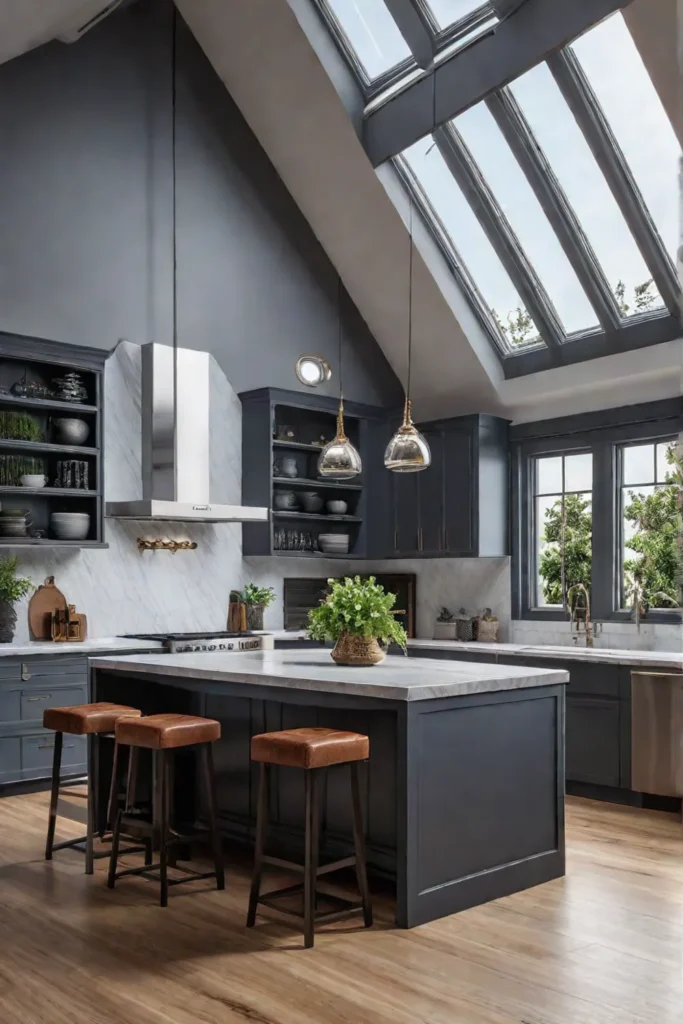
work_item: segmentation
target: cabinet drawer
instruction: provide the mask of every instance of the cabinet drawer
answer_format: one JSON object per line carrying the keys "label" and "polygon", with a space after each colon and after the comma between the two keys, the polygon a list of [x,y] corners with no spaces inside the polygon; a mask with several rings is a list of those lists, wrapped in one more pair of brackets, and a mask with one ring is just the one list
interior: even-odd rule
{"label": "cabinet drawer", "polygon": [[19,658],[3,656],[0,659],[0,683],[5,680],[12,681],[21,679],[21,661]]}
{"label": "cabinet drawer", "polygon": [[21,720],[42,720],[44,710],[48,708],[69,706],[87,703],[87,689],[85,685],[71,687],[33,688],[21,691]]}
{"label": "cabinet drawer", "polygon": [[15,690],[0,690],[0,723],[15,722],[20,720],[21,716],[21,691],[17,689]]}
{"label": "cabinet drawer", "polygon": [[[53,733],[45,733],[41,735],[21,738],[21,767],[24,772],[43,771],[47,777],[51,772],[55,741]],[[85,737],[66,735],[63,737],[62,760],[62,774],[68,774],[64,769],[85,765],[87,760],[87,745]]]}
{"label": "cabinet drawer", "polygon": [[0,783],[8,781],[12,778],[17,776],[21,767],[21,748],[20,739],[15,737],[10,737],[6,738],[0,738]]}
{"label": "cabinet drawer", "polygon": [[53,656],[44,655],[21,659],[21,678],[25,681],[29,679],[37,679],[47,677],[58,679],[65,677],[77,677],[80,682],[86,682],[88,673],[88,663],[86,655],[74,655],[65,654]]}

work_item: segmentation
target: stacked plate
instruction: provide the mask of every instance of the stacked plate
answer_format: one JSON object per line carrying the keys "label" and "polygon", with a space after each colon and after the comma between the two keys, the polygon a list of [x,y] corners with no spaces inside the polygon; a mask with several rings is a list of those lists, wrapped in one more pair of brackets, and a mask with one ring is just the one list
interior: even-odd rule
{"label": "stacked plate", "polygon": [[0,512],[0,537],[7,538],[13,538],[26,537],[30,520],[30,514],[28,510],[24,509],[2,509]]}
{"label": "stacked plate", "polygon": [[319,546],[321,551],[327,554],[347,554],[349,549],[349,535],[344,533],[323,534],[321,533],[318,538]]}
{"label": "stacked plate", "polygon": [[87,538],[90,528],[90,515],[83,513],[53,513],[50,517],[50,526],[53,533],[58,539],[69,540],[79,540]]}

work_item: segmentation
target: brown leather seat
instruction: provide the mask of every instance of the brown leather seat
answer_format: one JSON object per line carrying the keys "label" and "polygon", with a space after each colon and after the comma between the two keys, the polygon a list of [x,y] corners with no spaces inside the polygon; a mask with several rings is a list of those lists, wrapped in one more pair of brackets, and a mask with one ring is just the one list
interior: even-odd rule
{"label": "brown leather seat", "polygon": [[221,728],[218,721],[195,716],[168,713],[153,715],[138,719],[121,719],[116,726],[116,741],[123,744],[154,749],[168,749],[212,742],[220,738]]}
{"label": "brown leather seat", "polygon": [[79,735],[99,734],[113,732],[117,721],[122,717],[140,718],[142,714],[140,710],[130,707],[107,702],[101,702],[75,706],[46,709],[43,716],[43,727],[58,732]]}
{"label": "brown leather seat", "polygon": [[251,759],[257,762],[308,769],[324,767],[330,765],[363,760],[369,758],[369,738],[363,734],[319,727],[293,729],[256,735],[251,739]]}

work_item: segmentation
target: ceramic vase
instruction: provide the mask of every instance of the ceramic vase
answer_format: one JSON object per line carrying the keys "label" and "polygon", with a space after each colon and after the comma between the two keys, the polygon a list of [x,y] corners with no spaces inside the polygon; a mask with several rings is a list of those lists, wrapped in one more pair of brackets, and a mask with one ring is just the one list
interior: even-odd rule
{"label": "ceramic vase", "polygon": [[296,458],[292,457],[285,457],[282,461],[282,472],[283,476],[294,479],[298,474]]}

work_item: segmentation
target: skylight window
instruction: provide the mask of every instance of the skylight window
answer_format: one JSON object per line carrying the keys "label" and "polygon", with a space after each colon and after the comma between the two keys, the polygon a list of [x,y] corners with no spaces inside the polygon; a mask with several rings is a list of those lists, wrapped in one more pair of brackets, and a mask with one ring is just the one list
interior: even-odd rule
{"label": "skylight window", "polygon": [[450,241],[480,293],[486,306],[500,327],[510,349],[514,350],[539,343],[538,333],[514,285],[433,140],[429,137],[416,143],[402,154],[412,173],[436,212]]}
{"label": "skylight window", "polygon": [[370,82],[412,55],[408,46],[382,0],[326,0],[326,4],[357,58]]}
{"label": "skylight window", "polygon": [[454,125],[462,137],[514,231],[554,305],[567,335],[599,326],[599,321],[532,188],[487,107],[481,103],[455,119]]}
{"label": "skylight window", "polygon": [[617,141],[623,152],[668,252],[675,262],[678,239],[678,170],[681,151],[675,132],[621,13],[617,13],[592,29],[572,45],[609,122]]}
{"label": "skylight window", "polygon": [[651,275],[604,177],[555,80],[545,64],[540,64],[512,83],[510,87],[576,213],[609,281],[624,317],[662,306],[663,302],[651,279]]}
{"label": "skylight window", "polygon": [[428,0],[428,5],[438,26],[442,29],[446,28],[456,23],[474,12],[488,6],[476,0]]}

